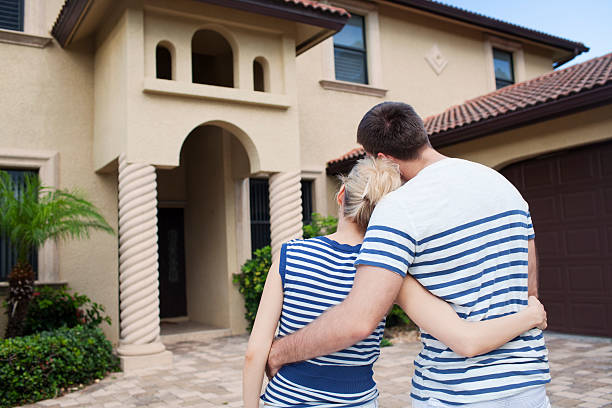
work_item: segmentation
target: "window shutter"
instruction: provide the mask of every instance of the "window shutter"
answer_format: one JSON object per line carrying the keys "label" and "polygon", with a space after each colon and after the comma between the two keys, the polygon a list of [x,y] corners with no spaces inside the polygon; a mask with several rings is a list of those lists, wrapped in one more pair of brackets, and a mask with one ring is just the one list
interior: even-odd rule
{"label": "window shutter", "polygon": [[366,53],[337,47],[334,49],[335,63],[335,69],[336,79],[339,80],[367,84],[366,71]]}
{"label": "window shutter", "polygon": [[0,28],[5,29],[19,31],[23,31],[24,0],[0,0]]}

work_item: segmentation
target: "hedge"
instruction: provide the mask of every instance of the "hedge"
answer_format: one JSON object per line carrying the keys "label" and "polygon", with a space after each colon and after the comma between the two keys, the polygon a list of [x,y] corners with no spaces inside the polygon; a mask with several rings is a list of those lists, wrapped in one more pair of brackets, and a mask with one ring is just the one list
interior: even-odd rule
{"label": "hedge", "polygon": [[101,379],[108,373],[119,369],[118,359],[112,352],[112,345],[105,337],[100,328],[77,326],[72,328],[65,327],[22,337],[0,340],[0,407],[9,407],[55,397],[60,393],[60,389],[91,383],[96,379]]}

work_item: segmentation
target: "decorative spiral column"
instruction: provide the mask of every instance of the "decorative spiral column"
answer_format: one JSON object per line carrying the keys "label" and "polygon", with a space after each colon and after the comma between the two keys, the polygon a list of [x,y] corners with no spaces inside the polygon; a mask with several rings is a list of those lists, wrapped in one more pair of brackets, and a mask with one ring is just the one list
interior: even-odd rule
{"label": "decorative spiral column", "polygon": [[271,247],[273,256],[279,251],[282,244],[289,240],[302,237],[302,206],[300,176],[300,172],[288,172],[286,173],[276,173],[270,176],[269,183],[270,218],[271,230]]}
{"label": "decorative spiral column", "polygon": [[156,173],[153,165],[128,163],[124,154],[119,157],[119,281],[120,297],[120,344],[118,351],[125,370],[147,367],[153,365],[168,365],[172,360],[171,355],[160,341],[158,258]]}

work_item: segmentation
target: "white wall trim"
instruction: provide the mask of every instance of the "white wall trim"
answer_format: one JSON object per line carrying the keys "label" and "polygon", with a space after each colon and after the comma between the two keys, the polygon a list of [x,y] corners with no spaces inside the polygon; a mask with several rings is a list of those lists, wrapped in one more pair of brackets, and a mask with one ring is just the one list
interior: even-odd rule
{"label": "white wall trim", "polygon": [[[38,169],[40,178],[43,185],[56,188],[59,188],[59,153],[55,151],[45,151],[29,150],[9,148],[0,148],[0,167],[6,168],[29,169]],[[55,241],[49,240],[39,249],[38,256],[38,282],[42,283],[59,281],[59,261],[57,245]]]}
{"label": "white wall trim", "polygon": [[485,34],[484,42],[485,52],[485,62],[487,69],[487,78],[489,91],[495,91],[496,89],[493,56],[493,48],[496,48],[511,52],[513,57],[514,77],[516,83],[526,80],[525,67],[525,62],[523,48],[522,44],[488,34]]}
{"label": "white wall trim", "polygon": [[384,89],[368,85],[344,81],[332,80],[320,80],[319,83],[322,88],[330,90],[352,93],[371,96],[380,97],[385,97],[388,89]]}
{"label": "white wall trim", "polygon": [[43,48],[47,46],[52,40],[52,38],[47,36],[42,36],[23,32],[10,30],[0,29],[0,42],[5,43],[28,46],[39,48]]}
{"label": "white wall trim", "polygon": [[178,97],[194,98],[225,101],[243,104],[255,105],[277,109],[286,110],[292,105],[289,96],[282,94],[275,94],[264,92],[259,92],[248,89],[233,88],[168,80],[153,78],[145,78],[143,85],[143,92],[153,94],[168,95]]}

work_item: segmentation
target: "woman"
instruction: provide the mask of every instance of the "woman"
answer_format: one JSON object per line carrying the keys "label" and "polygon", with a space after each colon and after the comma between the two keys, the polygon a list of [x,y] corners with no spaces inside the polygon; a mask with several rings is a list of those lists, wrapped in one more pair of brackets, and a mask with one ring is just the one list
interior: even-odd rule
{"label": "woman", "polygon": [[[396,165],[383,159],[364,158],[358,162],[343,183],[337,195],[340,211],[337,231],[330,235],[285,243],[270,269],[247,350],[243,375],[243,399],[245,408],[258,407],[267,356],[277,328],[280,336],[288,335],[306,325],[330,307],[341,302],[349,294],[356,271],[353,264],[359,252],[363,237],[375,205],[387,194],[400,186],[400,176]],[[284,366],[270,381],[262,398],[266,406],[277,407],[305,406],[320,407],[376,407],[378,394],[372,375],[372,365],[377,359],[385,322],[384,318],[370,336],[347,349],[325,356]],[[417,325],[446,344],[455,352],[467,357],[492,351],[522,333],[534,327],[546,328],[546,315],[542,306],[535,298],[530,298],[528,307],[515,314],[481,322],[468,322],[458,317],[450,305],[432,295],[409,275],[405,280],[396,301]]]}

